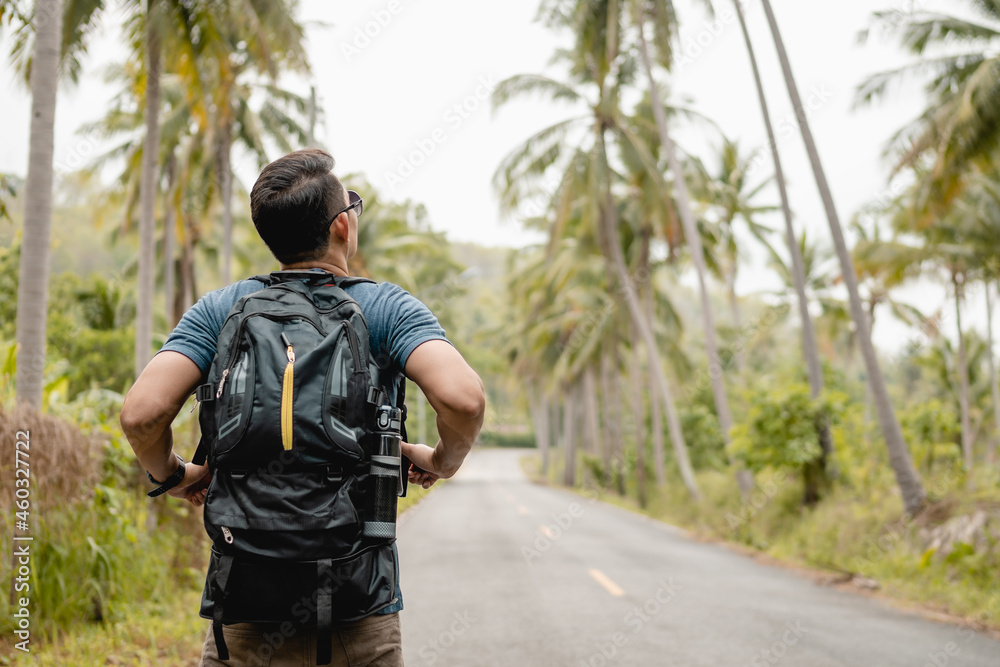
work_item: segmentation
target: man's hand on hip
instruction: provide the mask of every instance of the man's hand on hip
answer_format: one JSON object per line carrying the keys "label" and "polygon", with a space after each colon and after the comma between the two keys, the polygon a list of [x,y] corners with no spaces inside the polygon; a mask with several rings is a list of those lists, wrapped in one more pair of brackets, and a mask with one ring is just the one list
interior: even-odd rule
{"label": "man's hand on hip", "polygon": [[426,489],[431,486],[442,477],[434,468],[433,455],[434,449],[426,445],[401,442],[401,450],[403,455],[410,459],[411,465],[408,471],[408,479],[410,483],[418,484]]}
{"label": "man's hand on hip", "polygon": [[212,479],[207,464],[199,465],[187,462],[184,477],[177,486],[167,491],[167,495],[178,498],[187,500],[197,507],[203,505],[207,496],[207,489]]}

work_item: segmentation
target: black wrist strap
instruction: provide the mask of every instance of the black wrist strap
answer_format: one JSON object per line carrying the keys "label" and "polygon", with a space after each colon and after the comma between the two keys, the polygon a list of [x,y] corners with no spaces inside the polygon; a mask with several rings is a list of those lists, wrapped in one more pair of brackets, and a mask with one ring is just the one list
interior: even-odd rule
{"label": "black wrist strap", "polygon": [[175,453],[179,462],[178,468],[172,475],[162,482],[157,480],[146,470],[146,475],[151,482],[160,486],[147,493],[147,496],[153,498],[160,496],[176,486],[183,480],[185,473],[185,463],[184,459]]}

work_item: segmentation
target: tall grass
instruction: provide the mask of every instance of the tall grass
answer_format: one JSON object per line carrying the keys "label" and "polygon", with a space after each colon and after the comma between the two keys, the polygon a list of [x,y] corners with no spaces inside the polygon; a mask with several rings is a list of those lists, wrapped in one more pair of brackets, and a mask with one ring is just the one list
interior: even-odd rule
{"label": "tall grass", "polygon": [[[29,589],[16,595],[30,600],[32,642],[54,643],[91,623],[114,623],[122,621],[138,602],[156,605],[176,596],[178,591],[199,589],[203,575],[206,540],[200,521],[200,512],[176,502],[152,503],[145,495],[147,484],[127,443],[107,414],[94,415],[94,427],[84,431],[64,421],[24,409],[0,413],[0,431],[13,446],[15,430],[30,430],[31,500],[28,534],[32,535]],[[0,525],[7,536],[14,530],[12,456],[4,456],[4,492],[0,507]],[[0,595],[0,652],[9,651],[14,624],[12,618],[14,595]],[[10,559],[0,559],[0,578],[5,593],[13,593],[14,573]]]}

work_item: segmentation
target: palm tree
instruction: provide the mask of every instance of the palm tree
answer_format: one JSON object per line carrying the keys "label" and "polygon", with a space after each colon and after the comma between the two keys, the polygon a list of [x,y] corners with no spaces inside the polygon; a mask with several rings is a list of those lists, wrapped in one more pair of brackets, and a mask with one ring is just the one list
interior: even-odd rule
{"label": "palm tree", "polygon": [[[652,58],[646,35],[646,25],[651,19],[654,23],[654,36],[657,27],[673,18],[673,12],[669,2],[632,2],[632,16],[637,28],[642,65],[647,77],[650,97],[661,145],[666,154],[669,170],[674,175],[673,184],[677,207],[692,260],[698,277],[704,337],[716,409],[724,439],[728,443],[733,422],[725,389],[723,368],[718,351],[713,312],[707,285],[707,274],[704,251],[692,208],[691,199],[676,150],[668,129],[665,109],[654,72]],[[750,493],[753,482],[749,472],[741,470],[736,474],[743,495]],[[658,54],[660,65],[670,65],[671,51],[661,49]],[[675,26],[667,22],[667,30],[673,30]],[[654,40],[658,47],[664,43],[660,40]],[[609,39],[609,43],[617,41],[616,36]]]}
{"label": "palm tree", "polygon": [[992,291],[997,285],[1000,274],[1000,182],[998,178],[1000,171],[995,161],[990,161],[985,169],[972,176],[973,182],[968,196],[969,204],[965,209],[970,220],[969,239],[973,246],[975,255],[972,261],[983,284],[986,303],[987,325],[987,359],[993,407],[994,437],[990,442],[987,452],[987,461],[992,464],[996,459],[996,453],[1000,438],[1000,381],[994,356],[993,311]]}
{"label": "palm tree", "polygon": [[43,374],[45,361],[46,321],[49,275],[49,253],[52,200],[54,123],[60,58],[60,37],[62,33],[62,0],[37,0],[34,9],[33,24],[35,37],[30,78],[32,105],[28,170],[25,187],[26,205],[19,275],[16,338],[18,346],[16,384],[18,402],[37,408],[41,407]]}
{"label": "palm tree", "polygon": [[[773,231],[757,221],[757,216],[777,210],[774,206],[757,205],[752,202],[770,182],[771,178],[751,186],[749,179],[749,172],[756,159],[756,153],[743,154],[737,142],[724,137],[718,151],[718,164],[711,174],[698,160],[695,182],[690,186],[693,197],[713,220],[717,229],[716,253],[718,257],[712,264],[712,269],[725,284],[729,301],[733,328],[738,331],[742,320],[736,287],[742,255],[737,232],[737,221],[741,221],[746,230],[766,247],[771,246],[767,236]],[[742,352],[736,355],[737,369],[743,371]]]}
{"label": "palm tree", "polygon": [[[185,213],[194,213],[208,223],[216,216],[213,204],[221,204],[223,219],[231,218],[232,186],[228,198],[217,174],[227,171],[219,151],[219,113],[210,113],[209,99],[189,94],[191,72],[183,74],[170,71],[161,77],[162,116],[158,162],[163,166],[156,180],[165,182],[163,213],[163,252],[167,262],[164,275],[168,320],[172,325],[183,311],[174,298],[172,268],[174,261],[173,237],[186,238]],[[273,83],[256,81],[245,76],[229,92],[234,122],[226,128],[229,150],[238,147],[261,167],[269,161],[266,143],[271,143],[284,153],[293,150],[293,142],[305,141],[306,133],[297,112],[306,110],[306,99]],[[124,160],[124,168],[118,178],[126,203],[123,229],[129,229],[139,191],[141,159],[145,138],[143,74],[140,68],[128,64],[112,69],[107,76],[122,83],[122,88],[104,117],[81,127],[81,132],[119,141],[94,161],[94,170]],[[217,54],[210,54],[203,59],[203,67],[212,68]],[[257,108],[250,105],[254,95],[265,98]],[[230,232],[221,239],[224,248]]]}
{"label": "palm tree", "polygon": [[[609,274],[616,282],[616,289],[624,300],[630,319],[647,351],[654,380],[667,417],[668,427],[682,477],[690,493],[697,498],[700,494],[688,457],[678,416],[653,332],[640,302],[622,250],[618,211],[612,190],[614,177],[607,150],[608,133],[637,153],[643,154],[651,176],[660,178],[658,167],[622,121],[618,108],[621,87],[627,82],[629,67],[620,67],[613,75],[607,70],[599,70],[594,63],[572,59],[570,63],[576,83],[597,88],[596,100],[588,102],[585,94],[572,85],[539,75],[521,75],[512,77],[498,84],[493,94],[495,105],[502,105],[515,95],[536,92],[546,93],[554,99],[587,104],[587,113],[558,123],[535,134],[505,158],[494,179],[504,204],[511,208],[521,201],[534,182],[552,168],[561,168],[560,185],[551,203],[556,212],[551,238],[557,239],[581,193],[586,197],[581,216],[586,225],[591,228],[605,259]],[[578,137],[581,143],[569,149],[566,142],[568,136]]]}
{"label": "palm tree", "polygon": [[[200,3],[184,0],[129,0],[125,22],[126,38],[134,59],[145,64],[145,108],[147,129],[140,182],[140,239],[135,352],[136,376],[143,370],[151,355],[153,318],[154,274],[155,199],[158,189],[157,149],[159,145],[160,82],[163,41],[174,36],[174,31],[167,30],[167,25],[176,28],[176,33],[185,36],[182,40],[193,63],[196,46],[209,23],[211,3]],[[67,0],[65,9],[66,23],[63,27],[63,65],[73,75],[79,72],[81,56],[89,47],[88,38],[108,6],[106,0]]]}
{"label": "palm tree", "polygon": [[[153,319],[155,212],[156,197],[159,191],[157,152],[159,146],[160,78],[165,45],[175,43],[182,44],[194,98],[202,92],[196,65],[206,50],[217,47],[220,27],[235,24],[249,28],[251,32],[241,35],[250,45],[255,57],[264,58],[272,44],[266,37],[269,28],[284,40],[290,37],[287,18],[292,8],[284,2],[277,3],[267,0],[231,0],[221,3],[180,0],[130,0],[126,5],[126,32],[135,58],[145,63],[145,82],[144,93],[146,130],[140,180],[139,231],[140,238],[135,353],[136,374],[140,373],[151,356]],[[70,19],[63,32],[67,37],[64,59],[68,60],[70,68],[77,67],[79,55],[87,49],[87,36],[107,8],[107,0],[69,0],[66,14]],[[227,171],[223,170],[222,185],[227,189],[231,181]],[[229,54],[224,52],[223,57],[228,63]],[[287,46],[291,41],[280,41]]]}
{"label": "palm tree", "polygon": [[[894,202],[890,210],[893,214],[892,225],[899,237],[888,242],[877,239],[863,239],[856,247],[856,253],[861,260],[860,266],[881,277],[882,288],[874,290],[870,298],[874,306],[881,292],[887,293],[888,289],[927,270],[944,274],[952,290],[958,339],[956,369],[962,429],[962,450],[966,469],[971,469],[973,461],[973,442],[970,411],[967,352],[962,319],[962,311],[967,285],[978,277],[975,245],[972,238],[976,213],[975,197],[978,193],[974,185],[964,187],[964,194],[953,202],[946,215],[931,226],[924,226],[911,213],[913,206],[912,201],[921,199],[927,182],[919,179],[910,189]],[[909,241],[907,237],[918,239],[919,245]]]}
{"label": "palm tree", "polygon": [[984,285],[987,319],[987,348],[986,352],[993,409],[994,423],[994,438],[988,448],[987,457],[988,463],[992,464],[996,461],[997,442],[1000,437],[1000,382],[998,378],[997,364],[994,357],[993,302],[991,295],[994,286],[987,281]]}
{"label": "palm tree", "polygon": [[[276,80],[280,71],[293,71],[308,74],[309,68],[304,46],[304,29],[294,17],[292,4],[287,0],[264,2],[257,0],[251,2],[237,2],[232,4],[209,48],[211,53],[208,78],[213,95],[216,168],[219,193],[222,202],[223,240],[221,275],[222,282],[227,285],[231,279],[232,245],[232,199],[233,177],[231,165],[233,143],[239,139],[255,134],[254,117],[249,105],[252,91],[263,87],[268,95],[264,115],[276,115],[280,110],[271,100],[293,103],[302,117],[308,113],[309,101],[305,98],[290,94],[277,87]],[[310,144],[310,127],[283,113],[281,118],[269,118],[285,125],[286,131],[297,139],[299,145]],[[261,168],[265,163],[263,144],[252,146]],[[265,74],[269,80],[266,86],[255,85],[254,81]],[[279,142],[284,152],[289,152],[288,140],[283,137]]]}
{"label": "palm tree", "polygon": [[[835,357],[838,350],[849,354],[855,347],[855,339],[847,306],[836,293],[840,283],[839,273],[834,269],[837,262],[832,251],[811,240],[805,230],[795,239],[796,251],[802,262],[803,288],[808,304],[817,304],[821,312],[814,321],[818,348],[822,347],[830,358]],[[768,266],[781,279],[783,286],[779,293],[783,295],[797,293],[797,279],[794,269],[786,259],[772,248],[770,254]]]}
{"label": "palm tree", "polygon": [[137,318],[135,348],[135,375],[139,376],[151,357],[152,349],[153,320],[154,276],[155,267],[154,248],[155,222],[155,200],[157,192],[157,159],[159,144],[160,87],[161,49],[160,3],[156,0],[147,0],[146,13],[146,43],[145,48],[146,68],[145,112],[146,130],[142,160],[140,186],[139,248],[137,302]]}
{"label": "palm tree", "polygon": [[[779,191],[782,215],[785,225],[785,241],[791,260],[791,271],[799,313],[803,355],[807,368],[811,397],[816,400],[823,391],[824,383],[813,321],[808,308],[808,297],[806,293],[805,269],[801,252],[794,230],[785,177],[759,69],[740,0],[733,0],[734,6],[746,47],[754,79],[763,121],[768,135],[768,147],[775,167],[775,179]],[[823,455],[820,464],[825,472],[833,450],[833,443],[828,426],[825,421],[819,425],[820,442]]]}
{"label": "palm tree", "polygon": [[[577,35],[575,50],[577,59],[590,63],[595,70],[609,72],[615,69],[630,69],[634,67],[627,58],[622,60],[621,37],[622,27],[626,19],[631,19],[638,35],[640,60],[648,81],[648,90],[661,147],[666,155],[668,168],[673,177],[672,186],[686,241],[699,283],[703,331],[716,410],[722,432],[727,442],[732,424],[732,418],[724,382],[724,368],[718,352],[713,312],[708,291],[705,253],[691,203],[691,199],[674,143],[669,133],[666,111],[655,76],[651,51],[646,36],[646,24],[651,24],[658,63],[669,69],[673,54],[671,43],[676,29],[676,17],[671,0],[632,0],[625,2],[606,0],[599,2],[555,2],[544,3],[542,10],[551,24],[561,24],[573,27]],[[741,469],[736,475],[742,492],[748,495],[753,483],[751,474]]]}
{"label": "palm tree", "polygon": [[[961,428],[968,428],[971,441],[977,440],[987,412],[991,393],[987,386],[989,379],[988,374],[983,374],[984,358],[990,354],[986,342],[973,332],[965,335],[961,345],[965,351],[961,351],[946,337],[935,331],[933,338],[934,345],[918,359],[918,363],[928,369],[936,380],[935,385],[940,388],[939,393],[951,402],[958,403],[961,410],[963,402],[968,411],[967,424]],[[963,459],[965,458],[964,443],[965,438],[959,434],[959,446]],[[963,357],[965,378],[956,377],[963,371]],[[964,391],[967,395],[964,399],[960,396]]]}
{"label": "palm tree", "polygon": [[[896,170],[921,165],[927,157],[933,161],[935,186],[929,200],[935,213],[960,193],[962,175],[972,166],[990,162],[1000,145],[1000,28],[1000,4],[994,1],[967,0],[963,3],[972,12],[973,18],[921,9],[880,11],[873,14],[873,27],[859,34],[862,41],[868,38],[872,29],[900,38],[901,44],[920,59],[901,68],[872,75],[859,86],[856,95],[857,104],[871,103],[883,97],[890,85],[912,77],[930,77],[926,87],[928,106],[916,119],[899,131],[890,144],[897,157]],[[944,55],[930,55],[943,47],[947,49]]]}
{"label": "palm tree", "polygon": [[763,0],[765,12],[778,54],[783,74],[826,213],[845,286],[847,287],[851,313],[855,326],[882,432],[889,454],[889,458],[899,485],[906,511],[911,514],[918,513],[925,503],[926,494],[913,462],[892,404],[868,329],[864,310],[858,290],[857,277],[832,196],[807,119],[799,92],[792,73],[790,63],[769,0]]}

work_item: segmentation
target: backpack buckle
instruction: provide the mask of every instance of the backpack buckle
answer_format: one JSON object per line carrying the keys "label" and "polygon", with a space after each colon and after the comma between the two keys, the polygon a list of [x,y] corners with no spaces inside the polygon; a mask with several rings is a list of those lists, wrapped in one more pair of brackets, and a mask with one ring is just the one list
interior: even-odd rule
{"label": "backpack buckle", "polygon": [[344,474],[342,470],[333,466],[326,466],[326,477],[327,481],[333,483],[337,483],[342,482],[344,478]]}
{"label": "backpack buckle", "polygon": [[216,393],[214,383],[208,383],[199,386],[196,390],[196,400],[199,402],[207,402],[214,401]]}
{"label": "backpack buckle", "polygon": [[367,402],[373,405],[378,406],[385,405],[387,401],[387,394],[378,387],[372,386],[368,388]]}

